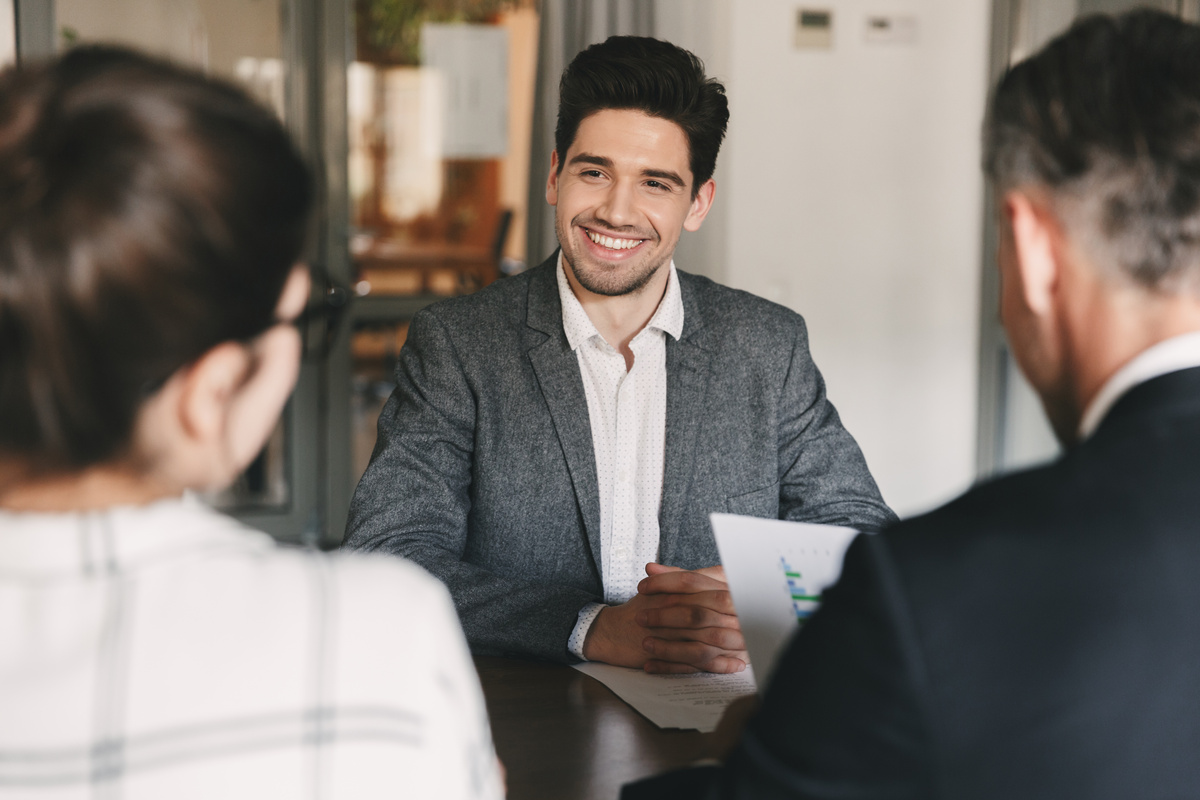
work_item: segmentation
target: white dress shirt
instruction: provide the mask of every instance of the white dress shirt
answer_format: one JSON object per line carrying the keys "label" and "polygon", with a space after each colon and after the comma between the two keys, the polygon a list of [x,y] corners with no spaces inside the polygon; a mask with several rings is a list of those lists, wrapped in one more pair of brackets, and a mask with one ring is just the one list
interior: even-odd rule
{"label": "white dress shirt", "polygon": [[1180,335],[1163,341],[1143,351],[1118,370],[1103,386],[1088,406],[1081,420],[1079,434],[1081,441],[1091,436],[1115,403],[1128,391],[1138,385],[1153,378],[1175,371],[1200,366],[1200,331]]}
{"label": "white dress shirt", "polygon": [[[658,559],[666,419],[666,335],[679,339],[683,329],[684,310],[674,263],[670,264],[666,291],[653,317],[629,344],[635,360],[627,372],[624,356],[601,336],[570,288],[560,251],[557,277],[565,336],[577,357],[586,396],[599,485],[601,540],[601,573],[606,604],[621,604],[636,595],[638,582],[645,577],[645,563]],[[592,602],[583,608],[567,645],[571,653],[582,660],[582,647],[589,628],[604,605]]]}

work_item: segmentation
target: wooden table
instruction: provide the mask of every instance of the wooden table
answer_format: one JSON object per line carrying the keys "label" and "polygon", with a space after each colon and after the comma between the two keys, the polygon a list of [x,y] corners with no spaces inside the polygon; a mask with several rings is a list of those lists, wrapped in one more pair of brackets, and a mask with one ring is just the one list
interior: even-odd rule
{"label": "wooden table", "polygon": [[567,666],[500,658],[482,657],[475,658],[487,704],[497,751],[507,770],[508,800],[615,800],[623,783],[687,765],[704,755],[711,735],[694,731],[662,730],[637,713],[601,683]]}

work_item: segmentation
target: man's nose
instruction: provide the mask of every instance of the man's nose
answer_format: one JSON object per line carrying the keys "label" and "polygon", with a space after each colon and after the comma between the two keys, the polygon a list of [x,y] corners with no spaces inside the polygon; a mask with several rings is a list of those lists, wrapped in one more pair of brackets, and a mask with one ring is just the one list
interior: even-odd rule
{"label": "man's nose", "polygon": [[635,224],[637,215],[635,197],[635,187],[625,182],[617,181],[610,186],[596,212],[598,219],[615,228],[619,228]]}

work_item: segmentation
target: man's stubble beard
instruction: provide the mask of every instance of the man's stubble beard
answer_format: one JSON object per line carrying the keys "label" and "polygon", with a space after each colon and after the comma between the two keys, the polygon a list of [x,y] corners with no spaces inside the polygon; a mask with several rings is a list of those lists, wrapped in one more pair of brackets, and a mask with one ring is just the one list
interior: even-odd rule
{"label": "man's stubble beard", "polygon": [[588,291],[597,295],[613,297],[634,294],[644,289],[665,262],[653,265],[631,274],[622,274],[616,271],[608,275],[599,275],[577,267],[570,258],[566,258],[567,263],[579,284]]}
{"label": "man's stubble beard", "polygon": [[[589,292],[598,295],[612,297],[634,294],[642,290],[662,267],[670,262],[670,254],[656,263],[650,262],[640,267],[635,263],[627,263],[610,270],[589,270],[584,263],[586,257],[583,252],[574,257],[563,247],[564,260],[580,285]],[[568,238],[574,225],[565,230],[556,216],[556,231],[561,247],[563,242],[572,241]],[[647,238],[647,243],[659,240]],[[633,268],[626,271],[625,267]]]}

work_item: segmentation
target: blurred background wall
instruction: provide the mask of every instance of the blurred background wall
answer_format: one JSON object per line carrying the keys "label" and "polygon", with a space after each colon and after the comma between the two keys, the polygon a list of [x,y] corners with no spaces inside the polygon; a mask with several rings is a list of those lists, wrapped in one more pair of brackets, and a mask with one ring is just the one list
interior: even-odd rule
{"label": "blurred background wall", "polygon": [[[728,137],[721,156],[716,205],[704,228],[681,245],[677,264],[792,307],[808,320],[813,354],[827,381],[829,394],[864,451],[886,499],[903,515],[928,507],[966,488],[975,475],[978,325],[983,183],[979,167],[981,121],[986,95],[990,0],[836,0],[800,4],[786,0],[659,0],[657,34],[693,49],[727,85],[732,110]],[[803,27],[803,10],[828,14],[827,37]]]}

